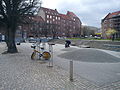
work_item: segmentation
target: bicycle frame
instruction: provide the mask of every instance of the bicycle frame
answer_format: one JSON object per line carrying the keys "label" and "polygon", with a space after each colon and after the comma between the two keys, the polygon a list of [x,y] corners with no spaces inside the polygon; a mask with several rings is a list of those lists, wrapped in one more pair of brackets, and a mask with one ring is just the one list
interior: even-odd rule
{"label": "bicycle frame", "polygon": [[[49,60],[51,58],[51,54],[49,52],[45,51],[41,52],[37,50],[34,48],[34,50],[31,56],[31,59],[34,60],[35,60],[35,57],[38,52],[39,56],[40,60],[41,58],[41,57],[45,60]],[[43,48],[39,48],[42,50],[43,50]]]}

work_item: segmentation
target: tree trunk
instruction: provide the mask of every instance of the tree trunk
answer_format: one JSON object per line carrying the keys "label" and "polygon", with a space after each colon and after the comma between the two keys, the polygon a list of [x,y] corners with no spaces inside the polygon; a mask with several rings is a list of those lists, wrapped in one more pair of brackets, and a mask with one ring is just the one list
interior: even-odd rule
{"label": "tree trunk", "polygon": [[14,30],[10,28],[9,28],[6,33],[6,43],[8,48],[7,53],[17,53],[18,51],[16,47],[15,40],[15,30]]}

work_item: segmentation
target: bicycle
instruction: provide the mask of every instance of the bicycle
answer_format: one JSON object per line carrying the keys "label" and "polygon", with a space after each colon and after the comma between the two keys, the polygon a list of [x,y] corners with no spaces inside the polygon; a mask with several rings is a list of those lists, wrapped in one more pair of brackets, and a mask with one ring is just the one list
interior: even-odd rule
{"label": "bicycle", "polygon": [[[51,58],[51,54],[48,51],[43,51],[44,49],[44,48],[39,46],[40,50],[36,50],[36,46],[32,46],[31,48],[33,48],[34,50],[33,50],[33,53],[31,54],[31,58],[32,60],[35,60],[35,58],[38,52],[38,57],[41,59],[42,57],[44,60],[49,60]],[[38,46],[37,46],[38,47]],[[40,51],[41,50],[41,51]]]}

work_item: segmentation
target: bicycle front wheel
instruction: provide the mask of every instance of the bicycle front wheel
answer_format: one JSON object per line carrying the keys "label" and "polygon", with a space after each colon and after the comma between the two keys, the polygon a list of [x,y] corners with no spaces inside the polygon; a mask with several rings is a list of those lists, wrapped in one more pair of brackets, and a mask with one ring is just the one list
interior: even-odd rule
{"label": "bicycle front wheel", "polygon": [[31,59],[34,60],[36,53],[34,51],[31,56]]}

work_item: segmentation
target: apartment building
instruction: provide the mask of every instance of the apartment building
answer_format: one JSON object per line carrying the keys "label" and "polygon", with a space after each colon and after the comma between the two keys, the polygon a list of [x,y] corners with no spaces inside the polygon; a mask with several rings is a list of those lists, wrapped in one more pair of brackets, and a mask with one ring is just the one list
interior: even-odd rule
{"label": "apartment building", "polygon": [[52,36],[56,36],[63,37],[63,36],[68,37],[77,37],[81,35],[81,24],[82,24],[79,18],[72,12],[68,11],[67,14],[62,14],[57,11],[57,9],[54,10],[52,9],[41,7],[38,12],[38,16],[41,16],[43,19],[46,26],[46,29],[50,31],[49,33],[50,37],[52,34]]}
{"label": "apartment building", "polygon": [[41,33],[42,28],[41,30],[42,26],[42,22],[44,22],[44,20],[39,16],[30,16],[26,17],[26,19],[24,21],[24,23],[19,23],[18,28],[17,26],[16,37],[16,41],[21,41],[25,40],[30,37],[36,37],[34,38],[39,37],[41,36],[38,36],[42,34]]}
{"label": "apartment building", "polygon": [[102,29],[102,37],[106,39],[107,38],[109,37],[106,35],[106,32],[109,28],[117,30],[117,33],[115,34],[115,38],[120,38],[120,11],[116,11],[118,12],[109,13],[104,19],[103,18],[101,23]]}

